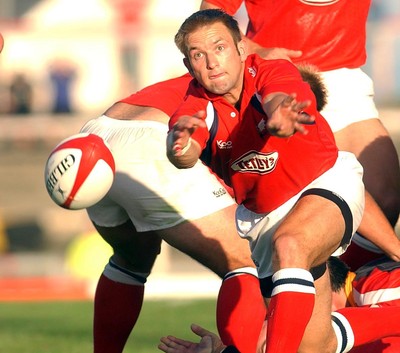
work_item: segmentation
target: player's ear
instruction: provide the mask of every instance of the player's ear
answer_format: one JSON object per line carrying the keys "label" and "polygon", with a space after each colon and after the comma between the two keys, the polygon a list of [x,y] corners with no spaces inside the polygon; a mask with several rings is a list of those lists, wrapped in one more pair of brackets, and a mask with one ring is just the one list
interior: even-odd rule
{"label": "player's ear", "polygon": [[183,62],[185,66],[188,70],[191,76],[194,77],[193,72],[189,59],[185,57],[184,59],[183,57]]}
{"label": "player's ear", "polygon": [[239,54],[241,57],[242,61],[245,61],[247,57],[247,49],[246,42],[243,40],[241,40],[238,44],[237,46]]}

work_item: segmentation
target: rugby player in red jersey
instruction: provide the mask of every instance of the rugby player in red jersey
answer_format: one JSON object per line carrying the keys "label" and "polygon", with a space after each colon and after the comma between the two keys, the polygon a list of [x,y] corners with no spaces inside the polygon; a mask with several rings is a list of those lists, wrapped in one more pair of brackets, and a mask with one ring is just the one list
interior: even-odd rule
{"label": "rugby player in red jersey", "polygon": [[[228,184],[232,186],[238,206],[236,213],[236,225],[240,236],[249,240],[253,259],[257,267],[263,294],[268,305],[268,335],[266,341],[266,353],[320,352],[322,347],[328,352],[343,352],[362,343],[365,336],[354,323],[371,314],[360,310],[355,317],[353,313],[345,313],[331,322],[331,296],[326,262],[331,254],[339,255],[344,252],[362,218],[364,205],[364,186],[362,182],[362,167],[352,153],[338,151],[332,132],[324,118],[317,111],[314,96],[294,65],[285,60],[262,60],[258,55],[248,55],[237,22],[223,11],[214,9],[197,12],[185,20],[175,37],[175,42],[184,56],[184,62],[195,80],[185,101],[172,118],[167,142],[168,155],[172,163],[181,168],[191,168],[200,158]],[[346,342],[348,336],[355,336],[355,342]]]}
{"label": "rugby player in red jersey", "polygon": [[[110,193],[98,204],[88,209],[89,216],[102,236],[114,248],[114,253],[99,280],[95,297],[94,328],[94,352],[120,353],[140,314],[144,295],[144,286],[160,248],[161,238],[192,257],[223,278],[217,301],[217,326],[224,343],[237,345],[244,352],[254,352],[259,331],[265,316],[265,307],[260,293],[258,281],[247,242],[237,242],[234,224],[234,206],[224,186],[220,185],[204,166],[200,164],[191,172],[181,171],[172,166],[166,158],[165,145],[166,125],[170,116],[181,102],[192,78],[188,74],[180,77],[155,84],[135,93],[115,104],[105,112],[104,116],[89,122],[83,129],[103,136],[112,147],[117,159],[117,177]],[[324,90],[319,78],[310,67],[300,68],[304,79],[313,86],[321,107],[325,103]],[[208,194],[207,190],[215,192],[215,197]]]}
{"label": "rugby player in red jersey", "polygon": [[[302,64],[310,64],[318,68],[327,89],[328,96],[327,104],[321,113],[333,130],[338,149],[353,152],[364,168],[363,180],[367,191],[366,196],[364,217],[346,252],[341,257],[354,269],[374,258],[382,256],[382,249],[395,261],[400,261],[400,241],[394,234],[394,227],[398,220],[400,209],[400,176],[399,159],[392,139],[380,120],[374,101],[374,91],[372,79],[360,68],[366,63],[366,24],[371,0],[280,0],[244,0],[245,6],[249,21],[245,39],[250,53],[256,53],[265,59],[274,59],[281,58],[290,60],[297,65]],[[200,9],[221,8],[233,16],[242,4],[242,0],[203,0]],[[374,244],[380,243],[380,249]]]}

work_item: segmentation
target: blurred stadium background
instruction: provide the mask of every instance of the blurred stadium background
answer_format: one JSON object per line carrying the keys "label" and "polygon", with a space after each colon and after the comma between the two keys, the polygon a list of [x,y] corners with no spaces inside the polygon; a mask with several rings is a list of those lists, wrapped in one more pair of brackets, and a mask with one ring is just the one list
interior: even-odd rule
{"label": "blurred stadium background", "polygon": [[[17,0],[0,0],[0,30],[6,41],[0,60],[0,300],[67,299],[92,298],[95,283],[110,254],[110,250],[95,232],[84,211],[68,211],[57,207],[50,199],[44,186],[43,168],[51,149],[62,139],[77,132],[84,122],[99,115],[114,102],[149,84],[184,72],[181,55],[174,46],[173,37],[181,22],[199,7],[200,0]],[[376,99],[384,123],[393,136],[396,146],[400,152],[400,2],[396,0],[373,0],[368,27],[368,61],[364,69],[374,78]],[[148,297],[189,296],[203,297],[216,294],[220,281],[198,264],[165,245],[146,288]],[[70,73],[71,96],[70,112],[52,112],[55,93],[51,74],[55,69]],[[32,100],[27,114],[17,114],[10,88],[14,79],[22,74],[29,84],[32,94]],[[244,27],[247,20],[241,10],[237,16]]]}

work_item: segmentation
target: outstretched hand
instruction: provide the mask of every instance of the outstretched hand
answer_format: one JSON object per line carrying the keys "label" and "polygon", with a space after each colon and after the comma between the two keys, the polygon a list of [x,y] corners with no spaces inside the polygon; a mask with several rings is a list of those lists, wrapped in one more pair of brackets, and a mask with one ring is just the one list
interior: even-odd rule
{"label": "outstretched hand", "polygon": [[303,134],[307,134],[308,132],[306,128],[303,124],[309,124],[315,121],[315,117],[308,114],[302,110],[310,106],[311,101],[304,101],[298,102],[296,99],[296,94],[292,93],[284,98],[277,106],[269,116],[266,126],[269,132],[273,135],[281,137],[288,137],[292,135],[296,132]]}
{"label": "outstretched hand", "polygon": [[204,111],[198,111],[195,115],[191,116],[183,116],[179,118],[179,119],[172,128],[170,134],[172,141],[172,149],[175,156],[179,156],[182,155],[182,152],[189,143],[191,135],[195,132],[197,128],[202,127],[206,127],[206,122],[205,124],[204,118],[206,114]]}
{"label": "outstretched hand", "polygon": [[222,342],[220,338],[215,334],[205,329],[198,325],[192,324],[191,329],[195,334],[201,337],[200,343],[197,343],[177,338],[178,337],[172,336],[163,337],[159,340],[162,342],[158,345],[158,348],[166,353],[220,353],[225,347]]}

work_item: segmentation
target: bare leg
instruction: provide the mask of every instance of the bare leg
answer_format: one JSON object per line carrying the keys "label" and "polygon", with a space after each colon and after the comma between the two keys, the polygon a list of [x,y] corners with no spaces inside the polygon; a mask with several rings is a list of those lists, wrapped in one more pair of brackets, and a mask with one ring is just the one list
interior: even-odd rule
{"label": "bare leg", "polygon": [[327,271],[315,281],[310,273],[310,269],[326,262],[327,258],[334,252],[339,245],[343,236],[345,227],[344,220],[338,206],[329,200],[315,195],[309,195],[301,198],[276,231],[273,238],[274,249],[273,266],[274,270],[273,283],[273,291],[269,307],[267,345],[267,353],[284,352],[288,353],[305,352],[320,352],[321,347],[326,347],[326,352],[334,352],[336,339],[331,324],[331,298],[329,278]]}
{"label": "bare leg", "polygon": [[[217,318],[218,328],[225,344],[235,344],[242,353],[254,353],[257,342],[257,338],[266,314],[265,306],[260,292],[258,280],[254,275],[255,268],[251,259],[248,242],[239,238],[234,227],[234,214],[236,206],[232,206],[204,218],[190,222],[186,222],[174,227],[154,233],[137,233],[130,222],[115,228],[96,227],[106,241],[113,246],[115,254],[112,259],[118,266],[137,275],[149,273],[160,250],[160,239],[164,239],[171,245],[207,267],[222,278],[233,270],[238,272],[223,281],[217,303]],[[100,278],[95,300],[94,335],[95,353],[121,353],[124,345],[139,316],[143,297],[143,283],[128,278],[127,284]],[[107,303],[107,308],[97,303]],[[114,292],[110,287],[119,287]],[[107,317],[111,311],[113,318]],[[121,334],[115,339],[117,331]],[[123,292],[120,287],[126,288]],[[115,293],[114,297],[109,293]]]}
{"label": "bare leg", "polygon": [[[132,330],[141,312],[144,294],[144,283],[146,276],[142,275],[143,280],[137,279],[115,269],[115,273],[110,274],[111,268],[109,263],[100,278],[97,286],[94,301],[94,312],[93,331],[94,353],[121,353]],[[149,274],[160,249],[161,240],[156,233],[138,233],[130,221],[117,227],[109,228],[96,226],[97,230],[114,249],[114,254],[111,261],[120,268],[130,271],[136,275]]]}
{"label": "bare leg", "polygon": [[[217,305],[217,327],[224,344],[236,346],[241,353],[255,353],[257,341],[266,313],[266,309],[261,295],[258,279],[251,273],[255,273],[255,267],[251,259],[248,241],[240,238],[237,234],[234,221],[235,206],[232,206],[204,218],[183,224],[175,229],[165,230],[161,232],[163,239],[173,246],[190,256],[210,269],[224,279],[220,289]],[[195,232],[193,227],[197,228]]]}
{"label": "bare leg", "polygon": [[364,121],[354,123],[335,133],[336,142],[340,150],[350,151],[354,153],[364,168],[364,176],[363,180],[366,188],[375,200],[393,227],[397,223],[400,210],[400,175],[399,158],[392,140],[388,132],[379,119],[372,119]]}

